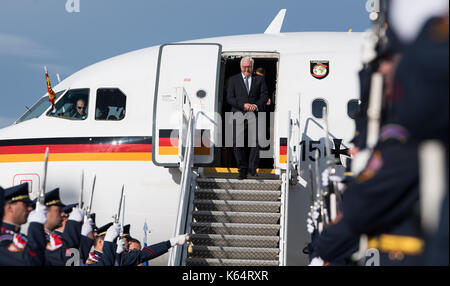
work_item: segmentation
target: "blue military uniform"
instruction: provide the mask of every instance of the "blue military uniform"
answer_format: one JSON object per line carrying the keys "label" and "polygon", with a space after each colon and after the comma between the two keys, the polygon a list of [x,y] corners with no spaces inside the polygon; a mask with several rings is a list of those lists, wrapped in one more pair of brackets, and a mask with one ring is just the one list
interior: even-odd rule
{"label": "blue military uniform", "polygon": [[[104,256],[103,253],[105,249],[105,247],[103,244],[103,248],[102,252],[95,250],[89,253],[86,263],[87,266],[112,266],[113,262],[108,263],[110,264],[105,264],[104,260]],[[110,227],[114,224],[113,223],[109,223],[97,229],[97,237],[100,237],[105,235],[109,227]]]}
{"label": "blue military uniform", "polygon": [[398,109],[398,121],[408,129],[413,137],[419,140],[440,140],[446,149],[447,176],[446,193],[441,209],[440,221],[437,232],[427,239],[427,265],[449,265],[449,194],[448,187],[449,121],[448,117],[449,95],[449,25],[445,19],[437,18],[431,18],[426,23],[415,41],[405,49],[403,60],[399,65],[395,80],[396,84],[396,94],[402,103]]}
{"label": "blue military uniform", "polygon": [[423,261],[423,252],[424,242],[420,229],[418,207],[419,198],[418,181],[418,144],[410,139],[407,131],[399,125],[390,124],[383,127],[380,135],[380,139],[367,166],[356,179],[356,183],[349,185],[345,193],[344,218],[354,235],[366,234],[372,237],[369,243],[369,248],[378,248],[381,252],[381,265],[421,265]]}
{"label": "blue military uniform", "polygon": [[[73,248],[77,249],[80,247],[81,229],[81,222],[70,220],[68,220],[63,233],[53,231],[45,230],[46,238],[47,242],[45,254],[45,266],[66,266],[67,260],[71,258],[73,254],[68,249]],[[61,202],[59,194],[59,187],[45,194],[45,205],[49,208],[52,206],[56,206],[65,207],[65,205]]]}
{"label": "blue military uniform", "polygon": [[[44,262],[45,238],[43,225],[36,222],[30,222],[28,229],[28,237],[20,233],[20,226],[14,225],[3,221],[0,231],[0,266],[42,266]],[[28,194],[28,184],[26,183],[4,190],[3,200],[5,204],[22,201],[31,205],[32,204]]]}

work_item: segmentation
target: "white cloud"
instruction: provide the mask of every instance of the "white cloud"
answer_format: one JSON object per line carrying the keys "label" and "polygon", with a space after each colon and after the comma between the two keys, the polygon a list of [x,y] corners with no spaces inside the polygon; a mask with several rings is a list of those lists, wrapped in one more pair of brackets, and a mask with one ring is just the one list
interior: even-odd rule
{"label": "white cloud", "polygon": [[38,58],[49,57],[54,56],[55,52],[27,38],[14,35],[0,33],[0,55],[13,56],[29,57],[34,58]]}

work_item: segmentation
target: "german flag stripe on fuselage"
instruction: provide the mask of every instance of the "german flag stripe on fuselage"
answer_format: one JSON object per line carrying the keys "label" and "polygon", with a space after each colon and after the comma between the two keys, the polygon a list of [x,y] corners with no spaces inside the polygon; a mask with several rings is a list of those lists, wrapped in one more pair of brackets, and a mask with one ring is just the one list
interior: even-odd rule
{"label": "german flag stripe on fuselage", "polygon": [[44,160],[45,149],[49,146],[49,161],[152,161],[152,136],[142,137],[88,137],[54,138],[21,139],[5,140],[0,140],[0,163],[35,162]]}
{"label": "german flag stripe on fuselage", "polygon": [[179,137],[179,132],[178,130],[170,129],[160,129],[159,132],[159,137],[158,144],[159,142],[158,151],[158,155],[178,155]]}
{"label": "german flag stripe on fuselage", "polygon": [[287,162],[287,138],[280,138],[280,155],[279,159],[282,164]]}

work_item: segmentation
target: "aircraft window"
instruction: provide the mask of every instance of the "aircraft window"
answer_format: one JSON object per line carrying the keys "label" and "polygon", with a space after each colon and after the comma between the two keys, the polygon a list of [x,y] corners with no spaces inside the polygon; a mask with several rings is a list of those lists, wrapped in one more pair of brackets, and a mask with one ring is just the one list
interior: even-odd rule
{"label": "aircraft window", "polygon": [[353,99],[349,101],[347,105],[347,113],[350,118],[355,119],[360,110],[360,101],[357,99]]}
{"label": "aircraft window", "polygon": [[312,113],[314,117],[319,118],[323,118],[323,107],[327,107],[327,105],[324,99],[315,99],[312,103]]}
{"label": "aircraft window", "polygon": [[97,90],[95,120],[101,120],[116,121],[121,120],[125,117],[126,105],[126,96],[120,89],[114,88],[102,88]]}
{"label": "aircraft window", "polygon": [[[51,102],[48,101],[49,97],[48,95],[44,97],[43,97],[36,103],[23,115],[15,122],[16,124],[24,121],[39,117],[42,114],[51,106]],[[63,91],[57,92],[56,95],[56,101],[65,91],[64,89]]]}
{"label": "aircraft window", "polygon": [[55,105],[55,107],[47,113],[47,116],[60,118],[72,120],[86,120],[88,112],[89,89],[74,89],[68,91]]}

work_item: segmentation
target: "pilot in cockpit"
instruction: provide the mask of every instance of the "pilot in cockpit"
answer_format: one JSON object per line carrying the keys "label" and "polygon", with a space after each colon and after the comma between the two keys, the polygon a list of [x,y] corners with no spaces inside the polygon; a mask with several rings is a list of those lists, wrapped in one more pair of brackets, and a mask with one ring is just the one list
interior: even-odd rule
{"label": "pilot in cockpit", "polygon": [[86,104],[84,99],[78,99],[76,103],[76,108],[75,112],[72,117],[72,118],[76,119],[80,119],[82,120],[86,119],[87,116],[86,111]]}

